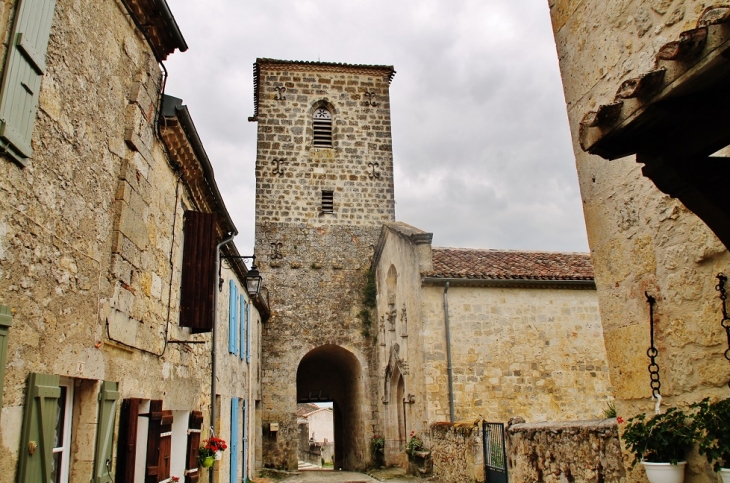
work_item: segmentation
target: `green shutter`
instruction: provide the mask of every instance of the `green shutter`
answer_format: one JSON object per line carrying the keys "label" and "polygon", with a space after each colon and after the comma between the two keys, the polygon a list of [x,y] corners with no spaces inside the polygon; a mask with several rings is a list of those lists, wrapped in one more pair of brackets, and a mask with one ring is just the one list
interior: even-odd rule
{"label": "green shutter", "polygon": [[118,386],[118,382],[102,381],[99,397],[99,412],[98,416],[96,441],[92,483],[113,483],[111,472],[112,447],[114,431],[117,402],[119,398]]}
{"label": "green shutter", "polygon": [[5,371],[8,342],[9,329],[12,324],[12,316],[10,307],[0,304],[0,407],[2,407],[4,375]]}
{"label": "green shutter", "polygon": [[32,155],[31,141],[36,115],[42,76],[46,68],[45,61],[47,48],[56,0],[19,0],[7,55],[2,85],[0,89],[0,145],[21,164],[26,165],[26,159]]}
{"label": "green shutter", "polygon": [[59,398],[61,393],[59,385],[59,376],[31,373],[28,378],[24,411],[24,416],[19,455],[19,461],[18,483],[36,483],[49,481],[52,462],[53,439]]}

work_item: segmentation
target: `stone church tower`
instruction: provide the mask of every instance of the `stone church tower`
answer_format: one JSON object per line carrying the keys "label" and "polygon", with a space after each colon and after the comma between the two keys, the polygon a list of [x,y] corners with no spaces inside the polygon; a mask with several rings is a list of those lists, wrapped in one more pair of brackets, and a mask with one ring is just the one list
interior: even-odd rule
{"label": "stone church tower", "polygon": [[370,459],[369,438],[378,428],[380,406],[375,358],[376,323],[364,315],[364,291],[375,245],[383,223],[394,221],[393,161],[388,87],[395,73],[392,66],[355,65],[258,59],[254,67],[255,113],[251,120],[258,122],[258,142],[256,166],[256,222],[255,249],[258,265],[269,291],[272,316],[263,328],[262,380],[263,466],[297,469],[298,434],[296,411],[298,402],[333,401],[335,417],[335,468],[354,469],[364,468]]}

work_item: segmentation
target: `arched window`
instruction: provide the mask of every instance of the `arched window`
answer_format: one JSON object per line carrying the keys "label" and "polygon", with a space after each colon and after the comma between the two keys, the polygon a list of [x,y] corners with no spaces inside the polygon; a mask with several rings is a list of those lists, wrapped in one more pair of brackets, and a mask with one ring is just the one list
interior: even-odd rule
{"label": "arched window", "polygon": [[332,148],[332,116],[329,110],[324,107],[318,107],[313,114],[313,145],[317,148]]}

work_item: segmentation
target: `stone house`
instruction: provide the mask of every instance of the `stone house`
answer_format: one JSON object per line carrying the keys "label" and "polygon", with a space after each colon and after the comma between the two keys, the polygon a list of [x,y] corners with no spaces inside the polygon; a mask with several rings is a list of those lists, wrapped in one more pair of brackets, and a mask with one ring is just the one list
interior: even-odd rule
{"label": "stone house", "polygon": [[[723,304],[719,297],[719,273],[728,274],[730,262],[728,251],[728,206],[724,186],[730,130],[724,108],[727,100],[727,46],[730,39],[730,8],[693,0],[675,0],[640,2],[586,0],[579,2],[549,1],[576,159],[612,385],[618,413],[624,417],[653,410],[656,402],[651,396],[661,396],[661,405],[685,407],[704,398],[726,398],[730,367],[725,356],[730,333],[722,326]],[[690,458],[687,479],[691,482],[716,481],[704,459],[695,454]],[[648,355],[652,330],[658,355],[651,361]],[[650,362],[655,362],[659,369],[653,375],[646,369]],[[630,478],[641,479],[638,470]]]}
{"label": "stone house", "polygon": [[[259,389],[260,330],[268,314],[264,297],[249,298],[242,288],[247,271],[232,243],[223,245],[222,289],[214,276],[217,244],[237,233],[216,186],[212,168],[185,105],[164,93],[163,61],[170,53],[188,48],[165,1],[103,0],[92,2],[25,0],[0,4],[0,33],[4,63],[0,93],[1,192],[0,227],[0,472],[4,481],[167,481],[173,474],[187,481],[207,481],[208,472],[200,479],[197,461],[198,440],[210,434],[212,391],[215,395],[215,432],[230,442],[231,450],[210,474],[218,481],[238,480],[255,464]],[[212,335],[219,333],[214,351]]]}
{"label": "stone house", "polygon": [[427,440],[430,425],[438,422],[483,419],[506,423],[511,417],[521,417],[528,421],[559,421],[600,418],[611,399],[607,365],[590,256],[580,253],[555,253],[431,247],[432,234],[400,222],[384,224],[375,252],[373,266],[378,292],[377,296],[379,397],[382,403],[386,463],[405,464],[404,446],[412,432]]}

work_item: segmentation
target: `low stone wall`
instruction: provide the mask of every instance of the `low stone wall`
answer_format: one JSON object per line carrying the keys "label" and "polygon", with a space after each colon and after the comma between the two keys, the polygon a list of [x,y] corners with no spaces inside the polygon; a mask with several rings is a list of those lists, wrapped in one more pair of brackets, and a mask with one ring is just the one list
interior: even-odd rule
{"label": "low stone wall", "polygon": [[513,424],[507,431],[507,452],[510,483],[531,482],[558,483],[609,482],[624,483],[626,478],[618,436],[618,429],[615,418],[604,420]]}
{"label": "low stone wall", "polygon": [[480,421],[471,422],[451,423],[441,422],[433,423],[430,428],[431,454],[433,465],[433,481],[455,483],[471,483],[484,481],[484,473]]}

